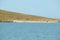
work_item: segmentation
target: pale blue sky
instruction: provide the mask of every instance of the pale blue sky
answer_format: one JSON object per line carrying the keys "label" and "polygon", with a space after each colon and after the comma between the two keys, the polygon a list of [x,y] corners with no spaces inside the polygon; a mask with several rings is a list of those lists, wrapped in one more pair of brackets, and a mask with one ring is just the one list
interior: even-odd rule
{"label": "pale blue sky", "polygon": [[22,12],[23,13],[36,15],[48,17],[55,18],[60,18],[60,0],[0,0],[0,9],[12,11],[17,12]]}

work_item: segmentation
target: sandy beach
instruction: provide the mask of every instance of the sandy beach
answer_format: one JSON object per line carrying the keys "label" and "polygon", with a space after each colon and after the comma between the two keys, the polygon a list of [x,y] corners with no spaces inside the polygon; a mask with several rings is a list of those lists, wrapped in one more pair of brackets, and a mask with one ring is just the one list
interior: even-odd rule
{"label": "sandy beach", "polygon": [[13,20],[13,22],[24,22],[35,23],[59,23],[56,21],[27,21],[17,20]]}

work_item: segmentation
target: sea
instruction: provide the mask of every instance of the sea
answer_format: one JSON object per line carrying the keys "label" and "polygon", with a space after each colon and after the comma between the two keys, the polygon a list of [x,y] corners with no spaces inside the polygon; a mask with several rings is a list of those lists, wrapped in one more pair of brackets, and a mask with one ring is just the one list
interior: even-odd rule
{"label": "sea", "polygon": [[29,22],[23,23],[15,23],[9,22],[11,23],[7,22],[0,22],[0,40],[60,40],[60,23],[27,23]]}

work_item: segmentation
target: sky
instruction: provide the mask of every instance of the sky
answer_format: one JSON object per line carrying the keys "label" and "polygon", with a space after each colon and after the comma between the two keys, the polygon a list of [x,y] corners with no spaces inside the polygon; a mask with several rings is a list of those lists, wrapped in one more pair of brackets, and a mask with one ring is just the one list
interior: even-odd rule
{"label": "sky", "polygon": [[0,11],[2,9],[3,10],[7,10],[15,12],[19,12],[27,14],[35,15],[47,17],[52,18],[60,18],[60,0],[0,0]]}

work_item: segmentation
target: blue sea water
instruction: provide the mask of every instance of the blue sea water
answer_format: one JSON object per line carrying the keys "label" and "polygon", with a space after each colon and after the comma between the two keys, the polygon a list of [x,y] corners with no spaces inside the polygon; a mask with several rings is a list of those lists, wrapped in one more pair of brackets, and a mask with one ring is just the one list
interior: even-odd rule
{"label": "blue sea water", "polygon": [[58,23],[6,23],[2,22],[1,24],[0,22],[0,40],[60,40],[60,24]]}

